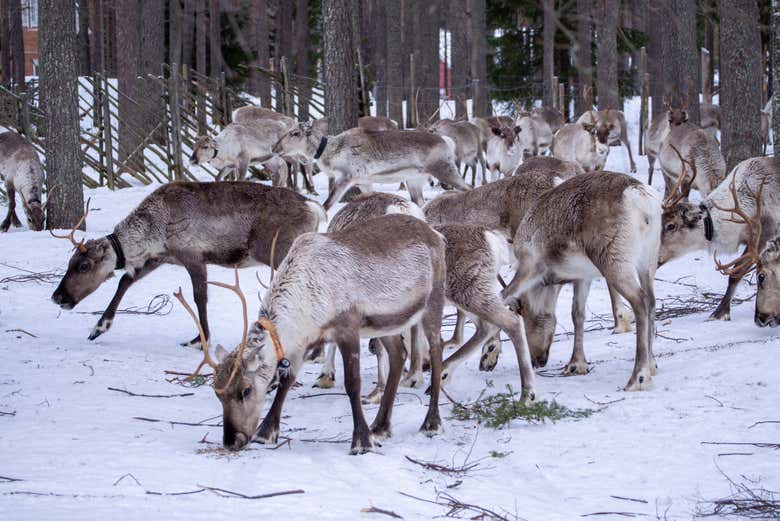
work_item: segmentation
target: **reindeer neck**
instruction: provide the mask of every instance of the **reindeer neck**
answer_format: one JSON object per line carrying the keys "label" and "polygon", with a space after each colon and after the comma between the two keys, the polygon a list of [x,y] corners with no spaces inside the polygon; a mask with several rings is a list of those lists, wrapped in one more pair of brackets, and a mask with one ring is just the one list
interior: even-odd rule
{"label": "reindeer neck", "polygon": [[164,254],[164,239],[159,230],[159,223],[151,221],[149,214],[142,214],[135,210],[115,227],[113,233],[106,237],[111,243],[118,256],[120,250],[125,259],[125,269],[131,274],[141,267],[150,259]]}

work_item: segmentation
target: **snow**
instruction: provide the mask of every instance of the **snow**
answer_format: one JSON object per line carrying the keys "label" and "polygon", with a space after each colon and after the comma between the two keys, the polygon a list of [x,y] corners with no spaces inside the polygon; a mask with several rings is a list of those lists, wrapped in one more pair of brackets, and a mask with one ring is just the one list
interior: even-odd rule
{"label": "snow", "polygon": [[[407,519],[427,519],[447,513],[444,507],[403,496],[399,491],[432,501],[441,490],[461,500],[529,520],[570,520],[593,512],[634,512],[652,519],[691,519],[700,500],[728,496],[730,486],[721,472],[738,479],[741,474],[774,491],[780,487],[780,456],[769,447],[708,445],[701,442],[780,442],[780,424],[752,424],[764,420],[780,420],[777,366],[780,331],[753,326],[753,301],[733,306],[731,322],[707,322],[708,311],[659,322],[655,350],[660,368],[648,392],[626,393],[621,390],[631,374],[635,344],[634,334],[613,335],[606,329],[585,333],[585,349],[594,368],[588,376],[552,377],[568,361],[571,349],[570,288],[564,288],[558,306],[558,332],[547,369],[537,372],[538,397],[574,408],[598,408],[590,418],[532,425],[518,420],[500,431],[451,419],[451,406],[443,398],[444,433],[430,439],[417,432],[428,406],[422,390],[401,389],[393,416],[393,434],[376,453],[354,457],[347,454],[353,426],[339,363],[333,397],[310,388],[319,373],[318,365],[307,364],[285,404],[281,435],[293,441],[273,451],[259,444],[234,455],[218,448],[221,437],[221,407],[209,386],[190,388],[167,382],[165,371],[192,371],[202,355],[177,344],[194,336],[192,320],[173,298],[168,315],[117,315],[111,330],[92,343],[85,339],[99,316],[82,313],[104,310],[118,281],[113,278],[72,311],[62,311],[49,300],[56,283],[0,281],[0,412],[0,432],[0,475],[24,481],[0,480],[0,519],[225,519],[248,513],[254,518],[323,519],[380,519],[384,516],[359,512],[369,505],[393,511]],[[25,273],[64,270],[71,251],[68,244],[44,234],[14,229],[0,238],[0,280]],[[667,264],[657,272],[656,291],[659,307],[673,298],[723,292],[726,284],[704,251]],[[507,343],[494,373],[479,373],[477,356],[463,364],[447,393],[464,404],[481,395],[520,387],[512,346]],[[156,186],[109,192],[106,188],[86,191],[93,200],[86,237],[102,237]],[[214,345],[235,346],[241,333],[240,306],[232,293],[212,287],[209,308]],[[163,267],[131,288],[120,307],[145,306],[156,295],[173,293],[180,285],[192,303],[190,283],[183,268]],[[609,300],[603,280],[594,284],[588,304],[589,326],[610,325]],[[198,490],[213,487],[252,495],[303,488],[305,493],[261,499],[226,498],[209,491],[186,495],[151,495],[147,491],[172,493]],[[480,463],[463,476],[449,476],[414,465],[404,457],[450,464]],[[253,317],[257,311],[255,270],[242,270],[241,279]],[[376,361],[364,350],[362,373],[364,394],[373,388]],[[606,168],[626,172],[628,160],[624,148],[613,147]],[[182,397],[160,398],[133,397],[107,387],[145,394],[194,394]],[[636,102],[628,112],[632,145],[636,151]],[[230,270],[210,267],[210,280],[231,281]],[[635,155],[639,179],[646,179],[647,159]],[[736,297],[749,297],[755,288],[743,282]],[[317,175],[318,188],[324,200],[326,180]],[[367,418],[373,418],[378,406],[364,405]],[[171,425],[168,421],[204,423],[200,426]],[[657,172],[653,186],[662,191],[662,176]],[[595,519],[624,519],[616,515],[599,515]],[[149,423],[134,417],[165,420]],[[267,267],[259,275],[267,280]]]}

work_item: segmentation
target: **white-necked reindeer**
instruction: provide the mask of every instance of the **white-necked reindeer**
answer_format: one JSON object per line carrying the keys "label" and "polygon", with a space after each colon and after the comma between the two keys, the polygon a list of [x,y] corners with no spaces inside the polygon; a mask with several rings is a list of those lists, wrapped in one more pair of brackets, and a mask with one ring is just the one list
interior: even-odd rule
{"label": "white-necked reindeer", "polygon": [[463,173],[464,179],[470,167],[472,175],[471,182],[472,188],[475,184],[478,164],[482,167],[483,175],[483,185],[486,181],[485,177],[487,170],[487,166],[484,154],[482,150],[480,136],[480,129],[475,125],[466,121],[455,121],[448,119],[444,119],[433,123],[430,127],[431,132],[448,137],[455,142],[456,165],[459,170],[462,163],[466,166]]}
{"label": "white-necked reindeer", "polygon": [[[223,406],[223,445],[237,451],[254,440],[263,443],[275,443],[278,437],[282,408],[287,393],[294,382],[307,347],[316,342],[326,341],[338,344],[344,364],[345,386],[351,405],[354,425],[351,452],[355,454],[373,450],[374,440],[390,437],[392,408],[403,365],[403,349],[399,334],[417,323],[421,326],[430,346],[432,375],[438,382],[441,370],[441,347],[440,332],[446,273],[443,238],[420,219],[404,215],[387,215],[365,221],[345,231],[329,234],[305,234],[297,239],[279,269],[262,303],[258,321],[245,341],[231,354],[217,348],[217,366],[204,351],[204,361],[215,366],[215,391]],[[369,429],[362,411],[360,391],[360,337],[381,337],[389,352],[389,376],[377,417]],[[438,405],[439,385],[433,385],[427,414],[420,431],[433,435],[442,428]],[[272,405],[258,429],[268,387],[280,367],[285,370],[279,373],[279,385]]]}
{"label": "white-necked reindeer", "polygon": [[555,135],[552,142],[551,151],[553,156],[566,161],[576,162],[586,171],[594,171],[603,169],[609,153],[608,136],[608,130],[587,123],[581,124],[565,124]]}
{"label": "white-necked reindeer", "polygon": [[503,294],[505,298],[517,297],[538,284],[559,284],[570,280],[574,285],[574,300],[572,314],[575,330],[573,354],[564,374],[582,374],[588,371],[583,345],[585,304],[592,279],[602,276],[632,306],[637,322],[637,346],[634,370],[625,390],[642,390],[647,388],[656,369],[652,352],[655,309],[653,282],[660,244],[661,226],[661,202],[654,190],[627,175],[608,172],[591,172],[567,180],[550,190],[529,209],[517,230],[513,242],[517,266],[515,275]]}
{"label": "white-necked reindeer", "polygon": [[[76,229],[85,221],[87,213],[66,237],[77,247],[69,262],[67,270],[51,299],[63,309],[71,309],[93,292],[117,270],[125,270],[113,298],[89,336],[92,341],[109,329],[122,298],[131,285],[164,264],[182,265],[190,276],[195,300],[207,340],[209,336],[207,313],[207,264],[213,264],[229,267],[244,267],[262,264],[270,265],[272,255],[278,262],[286,255],[296,237],[303,233],[315,231],[327,217],[321,206],[290,190],[245,182],[219,183],[198,183],[183,182],[163,185],[149,195],[105,237],[77,243],[73,237]],[[194,347],[201,346],[199,336],[187,344]]]}
{"label": "white-necked reindeer", "polygon": [[628,129],[624,113],[616,109],[605,109],[596,111],[589,110],[582,114],[575,123],[591,125],[596,127],[598,133],[606,132],[608,136],[606,142],[607,146],[618,146],[622,143],[625,147],[628,154],[630,165],[630,170],[632,173],[636,172],[636,165],[633,159],[630,143],[628,136]]}
{"label": "white-necked reindeer", "polygon": [[34,231],[43,230],[45,221],[45,206],[42,202],[42,196],[44,180],[44,170],[36,151],[27,139],[18,133],[9,131],[0,133],[0,180],[3,180],[8,198],[8,213],[0,225],[0,232],[6,232],[12,224],[17,227],[22,225],[16,214],[16,192],[20,195],[29,228]]}
{"label": "white-necked reindeer", "polygon": [[423,189],[430,176],[442,183],[463,191],[470,188],[459,175],[456,167],[454,150],[443,137],[420,131],[368,131],[360,129],[352,129],[335,136],[327,136],[307,123],[301,123],[282,137],[274,147],[274,152],[282,155],[295,154],[317,161],[320,168],[333,182],[324,206],[327,210],[340,200],[351,186],[405,182],[412,200],[419,205],[423,204]]}
{"label": "white-necked reindeer", "polygon": [[[726,254],[736,252],[741,245],[745,245],[745,251],[737,264],[723,266],[723,273],[729,276],[728,287],[722,300],[710,316],[711,319],[730,320],[730,304],[737,286],[753,266],[744,264],[748,260],[755,264],[755,259],[765,242],[776,235],[780,221],[780,157],[759,157],[746,160],[736,165],[729,175],[699,204],[688,203],[683,197],[673,197],[664,209],[662,243],[659,260],[660,265],[695,250],[708,249],[713,253]],[[696,166],[678,156],[683,176],[687,176],[686,165],[694,178],[698,176]],[[764,233],[757,234],[751,224],[755,219]]]}

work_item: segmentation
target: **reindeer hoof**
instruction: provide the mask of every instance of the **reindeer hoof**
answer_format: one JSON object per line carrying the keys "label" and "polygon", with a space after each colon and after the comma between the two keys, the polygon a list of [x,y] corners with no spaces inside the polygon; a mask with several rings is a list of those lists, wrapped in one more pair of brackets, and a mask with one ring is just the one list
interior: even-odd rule
{"label": "reindeer hoof", "polygon": [[487,372],[493,371],[496,367],[501,350],[498,344],[492,341],[483,347],[482,355],[480,359],[479,370]]}
{"label": "reindeer hoof", "polygon": [[424,379],[422,373],[411,373],[402,379],[400,385],[404,387],[415,388],[421,388],[424,383]]}
{"label": "reindeer hoof", "polygon": [[385,425],[381,426],[372,426],[371,429],[372,439],[382,441],[391,437],[392,435],[391,429],[389,425]]}
{"label": "reindeer hoof", "polygon": [[270,427],[262,423],[252,440],[262,444],[276,444],[278,441],[278,436],[279,432],[277,428]]}
{"label": "reindeer hoof", "polygon": [[203,350],[203,347],[200,340],[199,336],[187,342],[181,343],[180,346],[185,347],[192,348],[198,350]]}
{"label": "reindeer hoof", "polygon": [[112,324],[112,319],[107,319],[105,320],[101,319],[92,330],[87,339],[91,341],[94,340],[98,337],[104,333],[109,330]]}
{"label": "reindeer hoof", "polygon": [[521,403],[524,405],[530,405],[536,402],[536,393],[534,389],[523,389],[521,396]]}
{"label": "reindeer hoof", "polygon": [[335,381],[335,374],[332,371],[326,374],[322,372],[313,385],[313,387],[326,389],[334,387]]}
{"label": "reindeer hoof", "polygon": [[633,331],[632,323],[635,319],[635,315],[631,309],[623,306],[621,306],[618,311],[613,331],[614,334],[625,333]]}
{"label": "reindeer hoof", "polygon": [[367,431],[363,434],[357,434],[357,433],[353,435],[353,440],[350,452],[351,455],[358,455],[367,453],[375,450],[375,446],[371,438],[371,434]]}
{"label": "reindeer hoof", "polygon": [[428,437],[432,437],[442,432],[442,425],[440,417],[437,414],[435,417],[431,417],[427,416],[423,424],[419,430]]}
{"label": "reindeer hoof", "polygon": [[717,309],[709,316],[709,320],[715,320],[730,321],[730,310],[723,310]]}
{"label": "reindeer hoof", "polygon": [[10,227],[10,220],[11,219],[7,218],[0,224],[0,232],[7,232]]}
{"label": "reindeer hoof", "polygon": [[588,374],[589,369],[588,365],[586,361],[570,361],[564,369],[563,374],[564,376],[583,375]]}
{"label": "reindeer hoof", "polygon": [[383,395],[384,391],[384,387],[377,386],[374,390],[369,393],[362,401],[365,404],[379,404]]}
{"label": "reindeer hoof", "polygon": [[624,390],[627,391],[643,391],[648,389],[652,378],[649,368],[644,368],[634,373],[626,386]]}

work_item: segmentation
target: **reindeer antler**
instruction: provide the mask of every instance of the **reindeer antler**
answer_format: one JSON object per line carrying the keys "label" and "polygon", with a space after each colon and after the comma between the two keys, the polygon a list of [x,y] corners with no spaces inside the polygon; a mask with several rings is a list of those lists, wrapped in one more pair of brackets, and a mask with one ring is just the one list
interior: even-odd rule
{"label": "reindeer antler", "polygon": [[[669,145],[677,155],[681,163],[682,170],[680,175],[668,197],[663,204],[665,210],[673,208],[678,202],[687,197],[697,174],[697,169],[694,163],[683,158],[679,150],[673,145]],[[687,164],[691,167],[692,175],[690,180],[687,184],[683,184],[686,177],[686,172],[685,165]]]}
{"label": "reindeer antler", "polygon": [[243,353],[246,347],[248,334],[248,327],[247,304],[246,299],[240,287],[238,269],[237,266],[234,270],[235,283],[231,285],[216,281],[209,281],[206,283],[233,291],[239,298],[242,306],[243,322],[243,332],[241,342],[237,348],[234,364],[228,379],[223,388],[215,388],[215,391],[219,393],[227,389],[232,382],[241,364]]}
{"label": "reindeer antler", "polygon": [[80,242],[76,242],[74,235],[75,233],[85,221],[88,215],[91,198],[89,198],[85,206],[85,211],[81,218],[67,235],[59,235],[55,234],[52,230],[48,230],[53,237],[60,239],[66,239],[71,241],[75,248],[81,252],[85,252],[87,250],[84,246],[84,238]]}
{"label": "reindeer antler", "polygon": [[272,240],[271,247],[270,256],[269,258],[271,271],[268,285],[262,282],[262,281],[256,271],[255,275],[258,282],[264,289],[268,290],[272,284],[275,272],[275,252],[278,236],[280,232],[280,228],[278,228]]}
{"label": "reindeer antler", "polygon": [[201,324],[190,305],[186,301],[182,293],[181,286],[174,295],[191,316],[197,327],[200,337],[202,349],[204,354],[203,359],[197,367],[196,370],[186,379],[191,379],[198,375],[199,371],[204,365],[208,365],[214,369],[217,369],[217,363],[210,357],[206,338]]}
{"label": "reindeer antler", "polygon": [[[758,191],[753,193],[756,206],[756,212],[753,218],[747,215],[740,205],[736,190],[736,176],[733,176],[729,186],[734,204],[734,208],[724,208],[714,204],[713,206],[719,210],[730,213],[732,217],[726,221],[741,224],[745,224],[748,229],[748,239],[745,251],[742,255],[730,262],[723,264],[718,261],[716,252],[712,253],[717,270],[723,274],[732,277],[743,277],[753,270],[759,261],[759,249],[762,232],[762,225],[760,213],[761,198],[765,180],[762,181]],[[739,217],[738,221],[734,216]]]}

